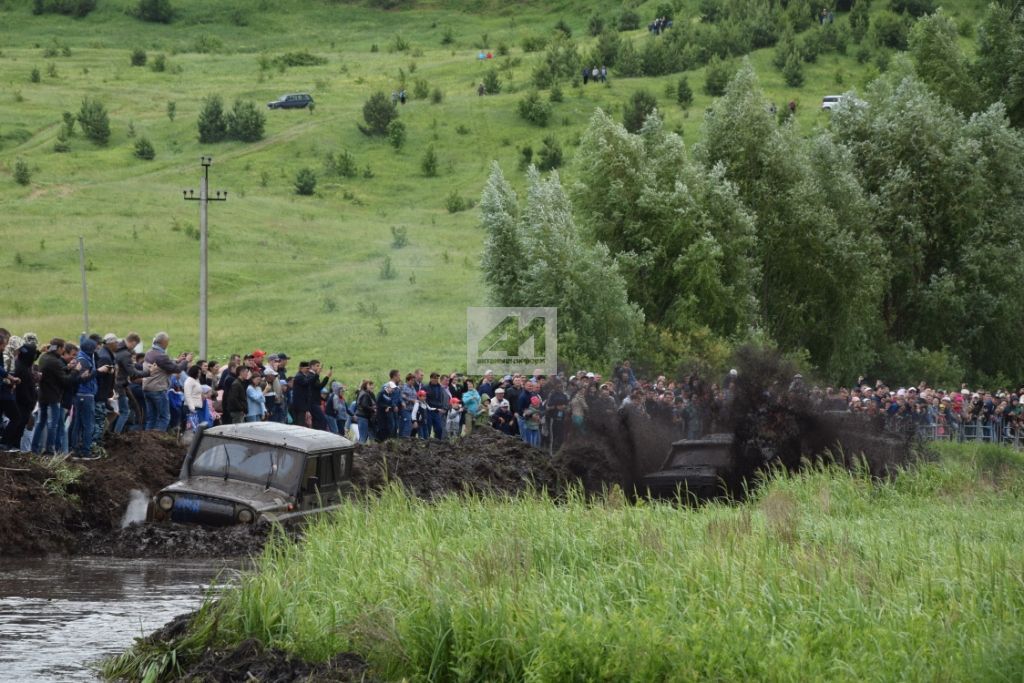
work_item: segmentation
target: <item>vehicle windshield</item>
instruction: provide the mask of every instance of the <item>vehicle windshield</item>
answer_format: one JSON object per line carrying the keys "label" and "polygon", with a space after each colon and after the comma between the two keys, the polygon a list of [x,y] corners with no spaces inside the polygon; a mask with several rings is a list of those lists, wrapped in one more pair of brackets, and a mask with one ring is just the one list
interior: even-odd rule
{"label": "vehicle windshield", "polygon": [[191,476],[209,476],[253,483],[289,492],[294,489],[301,473],[303,456],[276,446],[204,435],[192,463]]}

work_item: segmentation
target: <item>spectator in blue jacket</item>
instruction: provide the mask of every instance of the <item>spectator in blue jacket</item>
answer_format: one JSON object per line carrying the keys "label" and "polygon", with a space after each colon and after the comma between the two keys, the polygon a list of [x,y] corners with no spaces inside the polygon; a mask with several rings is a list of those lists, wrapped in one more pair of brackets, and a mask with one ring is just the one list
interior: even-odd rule
{"label": "spectator in blue jacket", "polygon": [[[92,459],[99,457],[92,452],[95,429],[95,398],[98,387],[94,357],[97,346],[95,341],[86,337],[82,341],[76,360],[81,371],[81,378],[76,390],[73,407],[73,417],[69,437],[69,450],[79,458]],[[109,371],[109,366],[105,366],[99,371]]]}

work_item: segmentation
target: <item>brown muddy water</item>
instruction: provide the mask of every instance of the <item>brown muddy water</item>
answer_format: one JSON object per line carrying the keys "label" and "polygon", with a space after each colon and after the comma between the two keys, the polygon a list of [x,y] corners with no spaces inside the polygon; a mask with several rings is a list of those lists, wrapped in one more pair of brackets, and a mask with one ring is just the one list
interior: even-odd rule
{"label": "brown muddy water", "polygon": [[96,681],[95,665],[102,657],[119,653],[131,645],[134,639],[157,629],[176,616],[196,609],[209,591],[233,582],[244,563],[239,560],[213,560],[123,559],[88,557],[51,557],[37,558],[0,559],[0,681]]}

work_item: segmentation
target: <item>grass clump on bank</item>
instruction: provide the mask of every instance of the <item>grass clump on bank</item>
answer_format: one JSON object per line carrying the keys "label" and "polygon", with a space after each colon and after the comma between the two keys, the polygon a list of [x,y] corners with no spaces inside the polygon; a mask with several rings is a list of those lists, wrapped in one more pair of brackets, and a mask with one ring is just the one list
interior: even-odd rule
{"label": "grass clump on bank", "polygon": [[[254,572],[197,617],[192,633],[206,632],[206,645],[226,645],[251,637],[317,662],[342,651],[360,652],[383,679],[440,680],[786,680],[1009,679],[1024,671],[1024,557],[1017,551],[1024,539],[1024,458],[1003,448],[945,448],[938,458],[883,484],[837,469],[820,469],[771,481],[745,504],[682,509],[658,502],[631,506],[614,493],[595,503],[576,495],[563,504],[544,499],[447,498],[430,505],[393,489],[378,499],[348,503],[336,516],[315,523],[302,543],[279,542],[269,546]],[[107,665],[107,675],[141,675],[152,660],[140,648]]]}

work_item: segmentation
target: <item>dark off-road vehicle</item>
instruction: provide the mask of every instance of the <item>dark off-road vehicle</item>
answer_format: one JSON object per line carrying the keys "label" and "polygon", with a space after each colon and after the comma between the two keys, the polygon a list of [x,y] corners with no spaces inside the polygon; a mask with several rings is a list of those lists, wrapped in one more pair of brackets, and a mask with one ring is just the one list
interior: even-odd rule
{"label": "dark off-road vehicle", "polygon": [[354,446],[348,439],[331,433],[271,422],[219,426],[201,430],[193,442],[183,464],[179,480],[158,492],[151,500],[147,516],[148,521],[170,521],[213,525],[247,524],[263,521],[282,521],[325,510],[337,505],[346,491],[350,489]]}
{"label": "dark off-road vehicle", "polygon": [[720,433],[693,440],[681,440],[673,443],[669,454],[659,470],[642,477],[640,488],[655,497],[681,498],[689,501],[706,500],[725,495],[729,491],[737,470],[733,446],[734,439],[732,434]]}
{"label": "dark off-road vehicle", "polygon": [[267,105],[269,109],[277,109],[306,108],[312,106],[314,102],[312,96],[306,93],[297,93],[293,94],[281,95],[278,99],[268,103]]}

